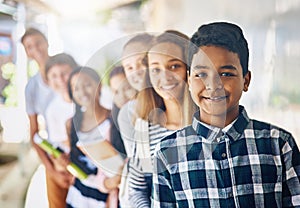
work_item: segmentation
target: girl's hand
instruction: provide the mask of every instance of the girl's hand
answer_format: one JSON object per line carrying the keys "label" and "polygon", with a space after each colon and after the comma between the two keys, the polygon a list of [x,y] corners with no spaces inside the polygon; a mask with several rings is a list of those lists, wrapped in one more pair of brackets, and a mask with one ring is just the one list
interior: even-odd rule
{"label": "girl's hand", "polygon": [[74,183],[74,176],[73,176],[67,171],[60,171],[54,170],[56,171],[52,172],[51,176],[61,188],[67,189],[67,188]]}
{"label": "girl's hand", "polygon": [[58,157],[56,158],[52,157],[52,162],[53,160],[54,164],[59,165],[65,168],[65,170],[68,164],[69,166],[70,162],[69,155],[65,153],[63,153]]}

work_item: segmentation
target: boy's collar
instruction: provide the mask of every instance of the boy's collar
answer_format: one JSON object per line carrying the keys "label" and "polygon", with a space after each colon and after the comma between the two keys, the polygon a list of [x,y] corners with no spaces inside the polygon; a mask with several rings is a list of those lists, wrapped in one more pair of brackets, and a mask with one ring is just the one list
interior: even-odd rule
{"label": "boy's collar", "polygon": [[207,139],[209,141],[213,141],[221,136],[226,134],[233,140],[235,140],[239,138],[239,137],[243,132],[249,122],[249,118],[245,109],[243,106],[239,106],[239,114],[237,118],[230,124],[224,128],[222,130],[221,128],[209,125],[200,121],[199,117],[200,113],[199,111],[194,114],[192,125],[193,129],[197,132],[198,135],[203,137]]}

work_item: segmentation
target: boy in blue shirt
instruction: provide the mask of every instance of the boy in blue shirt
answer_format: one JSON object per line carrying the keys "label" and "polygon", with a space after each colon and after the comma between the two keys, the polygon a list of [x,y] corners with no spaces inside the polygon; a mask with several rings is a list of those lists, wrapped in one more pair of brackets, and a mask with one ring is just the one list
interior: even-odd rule
{"label": "boy in blue shirt", "polygon": [[292,135],[288,132],[276,126],[249,118],[244,107],[238,104],[243,91],[247,92],[252,75],[248,69],[249,52],[247,42],[240,27],[234,24],[223,22],[214,22],[206,25],[202,25],[192,37],[189,52],[189,64],[190,68],[189,81],[191,95],[199,110],[194,116],[192,125],[178,131],[163,139],[157,147],[154,162],[155,167],[152,207],[271,207],[300,207],[300,156],[298,148]]}

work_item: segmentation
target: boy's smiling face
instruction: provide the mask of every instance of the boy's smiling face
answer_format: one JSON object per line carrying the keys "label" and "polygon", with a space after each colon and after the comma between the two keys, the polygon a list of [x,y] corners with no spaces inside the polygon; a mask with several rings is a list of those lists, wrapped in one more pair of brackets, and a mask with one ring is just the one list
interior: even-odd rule
{"label": "boy's smiling face", "polygon": [[221,128],[231,123],[235,119],[236,119],[239,113],[239,101],[243,91],[247,91],[251,77],[249,71],[243,78],[243,72],[238,54],[231,52],[224,48],[213,46],[202,46],[199,50],[193,57],[193,58],[189,80],[191,95],[194,101],[200,109],[201,121],[210,125],[217,126]]}
{"label": "boy's smiling face", "polygon": [[26,53],[28,57],[35,60],[39,62],[43,62],[44,64],[48,58],[48,43],[46,39],[42,36],[38,34],[33,34],[35,35],[29,35],[24,39],[23,43]]}
{"label": "boy's smiling face", "polygon": [[124,48],[122,56],[122,64],[124,68],[125,74],[129,83],[135,90],[140,91],[145,88],[145,78],[147,67],[148,66],[144,63],[144,59],[146,55],[148,49],[146,44],[138,42],[134,42],[129,44]]}

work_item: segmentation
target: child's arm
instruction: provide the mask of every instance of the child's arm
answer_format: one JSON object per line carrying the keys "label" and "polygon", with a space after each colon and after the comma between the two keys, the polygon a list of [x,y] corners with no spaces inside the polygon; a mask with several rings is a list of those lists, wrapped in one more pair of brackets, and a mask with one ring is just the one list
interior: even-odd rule
{"label": "child's arm", "polygon": [[154,164],[153,181],[152,202],[151,207],[159,207],[164,208],[176,207],[176,201],[173,189],[172,188],[170,181],[170,174],[167,169],[165,164],[162,162],[160,153],[158,151],[154,156]]}
{"label": "child's arm", "polygon": [[100,185],[99,190],[103,192],[107,193],[119,187],[117,186],[120,184],[121,176],[122,175],[118,174],[114,176],[109,178],[104,175],[102,184]]}
{"label": "child's arm", "polygon": [[282,147],[282,159],[284,167],[283,168],[283,186],[282,184],[283,197],[282,201],[283,203],[283,207],[299,207],[300,205],[300,156],[299,149],[296,143],[294,138],[290,135],[289,136],[284,145]]}
{"label": "child's arm", "polygon": [[124,166],[120,167],[119,171],[120,172],[115,175],[115,176],[108,178],[107,176],[104,180],[103,184],[105,189],[109,191],[113,190],[117,188],[118,188],[119,185],[121,181],[121,175],[122,177],[121,173],[122,174],[123,167]]}
{"label": "child's arm", "polygon": [[52,172],[54,171],[54,166],[52,162],[45,151],[34,142],[34,137],[38,132],[39,131],[37,118],[37,114],[32,114],[34,115],[28,115],[29,119],[30,127],[30,140],[32,145],[36,151],[41,161],[44,165],[47,170],[47,171]]}
{"label": "child's arm", "polygon": [[117,188],[119,184],[121,179],[121,175],[119,174],[115,175],[115,176],[110,178],[105,175],[102,171],[98,169],[98,171],[96,175],[89,175],[86,179],[81,181],[81,182],[87,186],[95,188],[104,193],[108,193]]}
{"label": "child's arm", "polygon": [[149,208],[150,206],[150,199],[148,195],[148,191],[149,192],[146,180],[144,173],[142,169],[138,164],[140,164],[141,163],[137,162],[137,158],[132,158],[129,162],[129,173],[130,171],[129,180],[129,200],[131,204],[133,207],[144,208]]}

